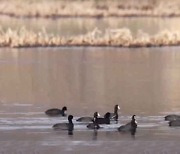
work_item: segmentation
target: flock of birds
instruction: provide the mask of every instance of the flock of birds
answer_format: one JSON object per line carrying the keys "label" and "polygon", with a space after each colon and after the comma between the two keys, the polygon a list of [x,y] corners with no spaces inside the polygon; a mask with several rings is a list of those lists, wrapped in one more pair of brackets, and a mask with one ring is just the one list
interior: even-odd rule
{"label": "flock of birds", "polygon": [[[102,128],[100,125],[103,124],[110,124],[112,120],[116,121],[117,124],[118,120],[118,110],[120,110],[119,104],[114,106],[114,112],[112,113],[108,112],[103,116],[105,117],[100,117],[100,114],[97,112],[94,113],[93,117],[81,117],[76,120],[76,121],[81,122],[88,123],[87,126],[88,129],[92,129],[96,130]],[[53,129],[58,130],[67,130],[71,136],[74,129],[73,118],[72,114],[71,116],[70,114],[68,117],[68,123],[59,123],[52,125]],[[137,126],[137,123],[135,117],[137,115],[133,115],[131,121],[124,125],[122,125],[116,129],[120,132],[130,132],[133,136],[136,132]],[[45,113],[49,116],[67,116],[66,111],[67,111],[67,107],[65,106],[61,109],[54,108],[46,110]],[[180,115],[171,114],[166,116],[165,115],[165,120],[168,121],[169,121],[169,126],[180,126]]]}
{"label": "flock of birds", "polygon": [[[118,110],[120,110],[119,104],[114,106],[114,112],[112,113],[108,112],[103,116],[105,117],[100,117],[100,114],[97,112],[94,113],[93,117],[81,117],[76,120],[76,121],[86,123],[88,123],[87,126],[88,129],[92,129],[96,130],[102,128],[100,125],[107,124],[107,125],[111,123],[112,120],[118,122]],[[56,130],[68,130],[69,134],[73,134],[71,132],[74,130],[73,117],[74,116],[70,115],[68,117],[68,123],[58,123],[53,125],[53,128]],[[135,119],[135,115],[133,115],[132,118],[131,122],[130,122],[125,125],[120,126],[118,129],[118,131],[123,132],[130,132],[133,134],[135,134],[137,126],[137,123]],[[67,107],[63,107],[62,109],[58,109],[56,108],[50,109],[45,112],[48,116],[66,116]]]}

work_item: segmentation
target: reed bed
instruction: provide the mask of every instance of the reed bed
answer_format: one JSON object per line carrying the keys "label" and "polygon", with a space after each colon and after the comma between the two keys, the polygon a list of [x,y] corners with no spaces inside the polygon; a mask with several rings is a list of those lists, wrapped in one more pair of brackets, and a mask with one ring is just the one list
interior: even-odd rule
{"label": "reed bed", "polygon": [[137,32],[138,33],[134,36],[133,36],[130,30],[126,28],[118,29],[108,29],[104,31],[102,31],[96,28],[93,31],[83,35],[68,37],[63,37],[58,35],[48,34],[45,29],[43,29],[37,33],[26,29],[26,28],[23,27],[18,30],[7,29],[6,31],[5,31],[1,29],[0,32],[0,47],[13,47],[11,48],[20,47],[46,47],[51,46],[49,47],[70,46],[105,46],[128,47],[152,47],[167,46],[171,46],[180,45],[180,32],[173,32],[165,30],[160,32],[157,34],[152,36],[148,34],[141,31]]}
{"label": "reed bed", "polygon": [[82,0],[59,0],[61,1],[53,0],[36,0],[38,1],[30,0],[0,0],[0,15],[6,15],[12,17],[36,17],[47,18],[70,17],[113,17],[126,16],[131,17],[135,16],[166,17],[180,16],[180,0]]}

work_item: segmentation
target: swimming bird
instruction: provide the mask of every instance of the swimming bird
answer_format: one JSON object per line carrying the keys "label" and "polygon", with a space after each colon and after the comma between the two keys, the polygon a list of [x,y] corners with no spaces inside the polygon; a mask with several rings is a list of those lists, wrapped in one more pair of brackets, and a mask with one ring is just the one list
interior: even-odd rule
{"label": "swimming bird", "polygon": [[136,131],[137,125],[137,121],[136,123],[135,116],[137,115],[133,115],[132,118],[131,122],[130,122],[125,125],[120,126],[118,129],[119,132],[131,132],[132,135],[134,135]]}
{"label": "swimming bird", "polygon": [[95,112],[93,117],[81,117],[75,121],[82,122],[92,122],[94,118],[96,118],[100,116],[101,115],[97,112]]}
{"label": "swimming bird", "polygon": [[119,105],[115,105],[114,108],[114,112],[112,113],[110,113],[110,118],[115,120],[118,121],[118,110],[120,110],[120,109]]}
{"label": "swimming bird", "polygon": [[96,121],[98,124],[110,124],[110,114],[111,113],[107,112],[104,117],[105,118],[98,118],[97,116]]}
{"label": "swimming bird", "polygon": [[165,120],[168,121],[180,120],[180,115],[172,114],[165,116]]}
{"label": "swimming bird", "polygon": [[179,127],[180,125],[180,120],[172,120],[174,121],[169,121],[169,126],[174,127]]}
{"label": "swimming bird", "polygon": [[49,109],[46,111],[44,112],[49,116],[66,116],[67,107],[65,106],[61,109],[54,108],[50,109]]}
{"label": "swimming bird", "polygon": [[95,130],[100,128],[99,124],[97,122],[97,117],[94,117],[92,121],[93,123],[88,124],[87,127],[89,129],[94,129]]}
{"label": "swimming bird", "polygon": [[53,127],[53,129],[58,130],[68,130],[68,131],[70,135],[74,129],[74,125],[72,120],[73,118],[72,114],[71,116],[70,114],[68,117],[68,123],[59,123],[55,124],[51,127]]}

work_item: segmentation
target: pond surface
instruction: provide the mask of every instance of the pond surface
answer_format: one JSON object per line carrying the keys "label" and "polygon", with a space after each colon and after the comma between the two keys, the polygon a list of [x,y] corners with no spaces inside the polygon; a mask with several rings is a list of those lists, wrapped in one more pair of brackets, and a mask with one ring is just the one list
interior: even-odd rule
{"label": "pond surface", "polygon": [[[170,128],[164,118],[164,116],[170,113],[175,113],[180,114],[180,88],[179,84],[180,74],[180,47],[150,48],[94,48],[77,47],[70,48],[34,48],[18,49],[0,48],[0,149],[0,153],[5,153],[12,154],[16,153],[39,154],[59,153],[63,154],[68,153],[74,153],[83,154],[88,151],[88,153],[106,154],[113,153],[126,153],[130,154],[139,153],[144,154],[155,153],[162,154],[170,153],[177,154],[180,150],[180,128]],[[81,124],[75,121],[78,117],[86,115],[91,116],[96,110],[102,115],[108,111],[112,112],[115,104],[117,104],[121,107],[118,124],[104,125],[103,128],[95,132],[87,129],[85,124]],[[66,122],[67,118],[57,117],[51,118],[46,116],[44,113],[47,109],[55,107],[60,108],[65,105],[68,107],[68,114],[74,115],[75,130],[73,136],[69,136],[66,131],[56,131],[51,128],[53,124],[61,122]],[[121,125],[130,121],[133,114],[137,114],[138,127],[137,132],[134,137],[129,134],[118,133],[117,128]]]}

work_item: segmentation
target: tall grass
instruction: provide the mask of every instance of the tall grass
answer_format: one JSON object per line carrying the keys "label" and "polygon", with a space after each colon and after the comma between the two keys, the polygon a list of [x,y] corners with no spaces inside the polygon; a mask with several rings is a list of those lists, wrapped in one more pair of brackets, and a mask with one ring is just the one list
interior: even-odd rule
{"label": "tall grass", "polygon": [[133,36],[130,30],[126,28],[118,29],[108,29],[104,31],[102,31],[96,28],[91,32],[88,33],[84,35],[75,36],[71,37],[64,37],[57,35],[49,34],[43,29],[37,33],[32,31],[27,30],[27,29],[23,27],[18,30],[7,29],[6,31],[5,31],[1,29],[0,32],[0,47],[45,47],[49,46],[53,47],[62,46],[106,46],[129,47],[142,47],[163,46],[167,46],[180,45],[180,32],[173,32],[165,30],[160,32],[157,34],[152,36],[148,34],[141,31],[138,32],[136,36]]}
{"label": "tall grass", "polygon": [[156,17],[169,16],[167,17],[176,16],[180,16],[180,0],[84,0],[59,0],[61,1],[55,0],[36,0],[38,1],[32,0],[0,0],[0,15],[7,15],[13,17],[41,17],[45,18],[56,17],[100,17],[123,16],[149,16]]}

